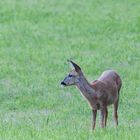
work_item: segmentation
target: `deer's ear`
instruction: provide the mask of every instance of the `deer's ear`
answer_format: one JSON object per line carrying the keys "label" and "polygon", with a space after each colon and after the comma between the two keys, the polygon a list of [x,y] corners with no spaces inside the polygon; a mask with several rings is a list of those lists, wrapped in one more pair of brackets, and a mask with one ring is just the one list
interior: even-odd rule
{"label": "deer's ear", "polygon": [[81,72],[81,69],[77,64],[70,60],[66,60],[69,62],[70,62],[71,66],[74,68],[76,72]]}

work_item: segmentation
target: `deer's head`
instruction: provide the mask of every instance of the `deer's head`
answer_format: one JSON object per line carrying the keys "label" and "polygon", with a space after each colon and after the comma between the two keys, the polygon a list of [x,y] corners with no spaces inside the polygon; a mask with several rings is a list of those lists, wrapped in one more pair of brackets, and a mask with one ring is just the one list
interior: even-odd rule
{"label": "deer's head", "polygon": [[70,72],[64,79],[61,83],[61,85],[66,86],[75,85],[79,80],[81,72],[81,69],[77,64],[70,60],[67,61],[72,65],[72,70]]}

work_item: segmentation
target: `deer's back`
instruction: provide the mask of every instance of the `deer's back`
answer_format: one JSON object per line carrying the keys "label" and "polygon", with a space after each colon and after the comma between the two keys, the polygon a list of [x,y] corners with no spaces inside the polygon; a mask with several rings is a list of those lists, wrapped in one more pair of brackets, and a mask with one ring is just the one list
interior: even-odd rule
{"label": "deer's back", "polygon": [[109,105],[115,102],[118,98],[119,94],[118,94],[121,87],[121,83],[122,85],[120,77],[115,71],[111,70],[106,70],[108,71],[103,72],[101,76],[97,79],[99,80],[95,80],[92,84],[92,86],[96,91],[99,102],[101,101],[102,102],[106,102],[107,105]]}
{"label": "deer's back", "polygon": [[122,83],[120,76],[118,75],[116,71],[112,70],[106,70],[108,71],[104,71],[100,77],[97,79],[105,83],[110,85],[111,86],[116,85],[118,90],[119,91],[121,87]]}

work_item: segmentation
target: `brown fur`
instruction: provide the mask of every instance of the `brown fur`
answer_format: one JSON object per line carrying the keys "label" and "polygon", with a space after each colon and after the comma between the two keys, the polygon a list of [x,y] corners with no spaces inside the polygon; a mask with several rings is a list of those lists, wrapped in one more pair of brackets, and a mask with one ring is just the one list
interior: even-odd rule
{"label": "brown fur", "polygon": [[108,70],[102,73],[102,75],[96,80],[91,83],[88,82],[85,77],[79,66],[73,62],[71,63],[75,65],[74,66],[75,69],[71,71],[69,75],[65,78],[61,84],[64,84],[65,86],[76,85],[77,87],[81,92],[81,93],[85,98],[88,102],[92,110],[93,114],[93,123],[92,127],[94,130],[96,122],[96,118],[97,110],[100,110],[101,114],[101,127],[105,127],[107,122],[108,111],[107,106],[108,108],[108,105],[114,104],[114,119],[117,126],[118,124],[118,117],[117,113],[118,107],[119,97],[119,93],[122,83],[120,77],[116,72],[112,70]]}

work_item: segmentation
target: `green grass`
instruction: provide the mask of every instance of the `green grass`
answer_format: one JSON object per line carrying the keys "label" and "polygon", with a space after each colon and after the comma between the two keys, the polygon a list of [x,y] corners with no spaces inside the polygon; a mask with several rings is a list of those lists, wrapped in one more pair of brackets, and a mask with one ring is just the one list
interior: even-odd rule
{"label": "green grass", "polygon": [[[140,0],[108,0],[104,1],[100,0],[82,0],[78,1],[72,0],[19,0],[6,0],[0,2],[0,139],[3,140],[88,140],[116,140],[120,139],[127,140],[138,140],[140,132],[140,44]],[[66,61],[68,59],[72,59],[82,67],[85,74],[89,80],[96,79],[105,69],[116,69],[121,76],[123,81],[123,86],[121,91],[119,109],[119,127],[115,128],[112,116],[112,108],[110,105],[107,128],[102,130],[99,126],[99,113],[98,115],[97,126],[94,132],[91,131],[91,111],[85,100],[81,96],[75,87],[71,87],[63,89],[60,88],[60,83],[69,71],[69,67]]]}

